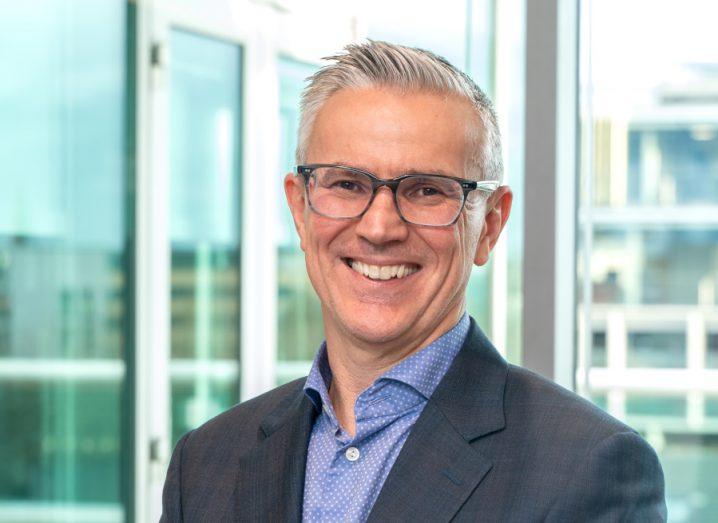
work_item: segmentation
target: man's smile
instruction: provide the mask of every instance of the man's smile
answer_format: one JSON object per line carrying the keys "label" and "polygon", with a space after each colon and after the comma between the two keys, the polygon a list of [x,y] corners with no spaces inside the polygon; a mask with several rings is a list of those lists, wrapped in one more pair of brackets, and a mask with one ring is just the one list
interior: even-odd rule
{"label": "man's smile", "polygon": [[385,265],[374,264],[363,262],[349,258],[344,258],[345,263],[353,270],[372,280],[387,280],[404,278],[418,271],[420,267],[414,264],[408,263]]}

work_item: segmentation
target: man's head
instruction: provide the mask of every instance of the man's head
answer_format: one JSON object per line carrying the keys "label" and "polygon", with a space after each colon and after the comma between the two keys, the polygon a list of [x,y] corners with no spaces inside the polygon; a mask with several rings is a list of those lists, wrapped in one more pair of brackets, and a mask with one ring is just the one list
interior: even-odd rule
{"label": "man's head", "polygon": [[[507,187],[501,187],[489,197],[479,191],[470,192],[456,222],[440,226],[415,225],[401,218],[391,189],[381,187],[364,213],[352,219],[336,219],[313,211],[309,204],[316,178],[289,175],[285,178],[285,189],[306,257],[308,274],[321,300],[327,339],[343,340],[357,346],[404,350],[421,347],[450,328],[464,310],[464,293],[472,266],[485,264],[507,218],[512,196]],[[501,180],[500,140],[495,116],[488,99],[469,78],[442,59],[425,51],[378,42],[349,46],[345,53],[329,59],[334,62],[313,76],[303,98],[297,159],[300,164],[335,164],[361,169],[383,180],[410,174],[441,175],[469,180]],[[356,193],[355,186],[340,180],[342,190]],[[435,192],[434,187],[425,187],[422,194]]]}
{"label": "man's head", "polygon": [[503,172],[500,134],[492,102],[473,80],[443,58],[425,50],[375,41],[347,46],[344,53],[327,58],[332,63],[324,67],[311,77],[302,97],[296,161],[298,165],[306,163],[309,141],[317,115],[330,96],[343,89],[357,89],[373,87],[391,88],[400,92],[425,92],[445,96],[453,96],[467,101],[478,117],[475,125],[469,128],[469,139],[474,141],[465,177],[501,181]]}

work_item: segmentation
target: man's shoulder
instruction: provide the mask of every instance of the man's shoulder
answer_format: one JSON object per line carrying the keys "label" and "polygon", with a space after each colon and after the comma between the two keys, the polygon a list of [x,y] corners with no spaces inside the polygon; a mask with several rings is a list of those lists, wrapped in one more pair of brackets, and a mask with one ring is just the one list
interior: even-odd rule
{"label": "man's shoulder", "polygon": [[579,395],[525,368],[509,364],[507,376],[504,404],[508,428],[513,424],[525,426],[529,425],[544,432],[554,433],[563,441],[580,441],[597,442],[613,434],[627,432],[636,433],[633,429]]}
{"label": "man's shoulder", "polygon": [[301,398],[304,379],[299,379],[235,406],[224,412],[184,435],[177,444],[173,453],[164,490],[163,510],[165,515],[163,521],[178,521],[182,519],[182,510],[186,510],[185,518],[192,521],[200,519],[197,514],[213,514],[201,518],[202,520],[223,521],[234,508],[226,503],[232,496],[237,483],[241,459],[252,452],[265,437],[263,426],[282,417],[281,413],[296,405]]}
{"label": "man's shoulder", "polygon": [[244,402],[240,403],[211,419],[189,433],[186,442],[187,446],[221,445],[223,443],[229,445],[241,447],[256,441],[263,421],[274,412],[287,406],[294,401],[301,392],[306,378],[300,378],[285,384]]}
{"label": "man's shoulder", "polygon": [[[496,503],[487,508],[484,496],[468,502],[463,510],[472,515],[481,511],[496,510],[488,519],[515,520],[570,521],[597,518],[599,514],[607,520],[665,521],[665,507],[663,499],[663,477],[656,453],[637,432],[580,396],[524,368],[507,365],[502,398],[495,403],[503,409],[503,428],[472,442],[472,447],[492,462],[492,471],[484,483],[484,489]],[[512,492],[512,497],[502,498],[504,492]]]}

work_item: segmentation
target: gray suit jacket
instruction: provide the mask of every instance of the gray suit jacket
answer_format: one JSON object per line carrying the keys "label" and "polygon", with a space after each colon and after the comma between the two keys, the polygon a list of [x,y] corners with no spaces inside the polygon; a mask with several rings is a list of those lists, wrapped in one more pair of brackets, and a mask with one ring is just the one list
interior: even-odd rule
{"label": "gray suit jacket", "polygon": [[[664,476],[655,452],[638,434],[578,396],[524,369],[507,364],[472,320],[467,340],[413,428],[369,516],[369,522],[464,521],[556,521],[665,521]],[[311,403],[302,392],[303,378],[237,406],[182,437],[174,450],[164,489],[162,522],[300,521],[307,447],[315,413]]]}

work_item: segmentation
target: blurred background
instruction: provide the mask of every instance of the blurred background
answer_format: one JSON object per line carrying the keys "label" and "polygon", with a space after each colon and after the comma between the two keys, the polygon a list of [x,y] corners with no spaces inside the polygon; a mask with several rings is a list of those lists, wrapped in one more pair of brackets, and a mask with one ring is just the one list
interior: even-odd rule
{"label": "blurred background", "polygon": [[[718,5],[710,0],[451,0],[437,1],[203,0],[6,0],[0,8],[0,522],[147,522],[159,519],[161,489],[171,449],[182,434],[230,406],[306,373],[323,337],[319,304],[309,284],[280,181],[292,169],[300,94],[305,78],[347,43],[372,38],[429,48],[466,71],[495,101],[504,139],[505,177],[517,197],[509,225],[488,267],[474,270],[467,297],[469,311],[510,361],[531,366],[587,397],[644,434],[658,451],[666,474],[670,521],[715,521],[718,515],[718,47],[714,44]],[[541,147],[553,170],[531,160]],[[537,324],[549,335],[545,344],[534,335]]]}

